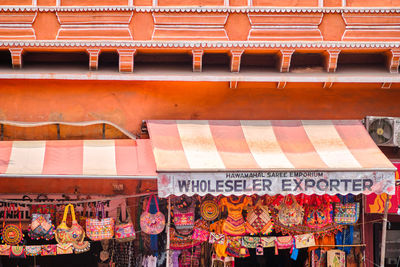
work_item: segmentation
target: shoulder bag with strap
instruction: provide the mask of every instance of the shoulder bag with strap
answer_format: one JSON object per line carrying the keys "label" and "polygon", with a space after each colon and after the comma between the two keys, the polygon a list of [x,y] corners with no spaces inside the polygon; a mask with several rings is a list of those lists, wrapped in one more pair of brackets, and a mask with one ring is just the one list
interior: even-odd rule
{"label": "shoulder bag with strap", "polygon": [[[165,217],[159,210],[158,202],[157,198],[153,195],[151,195],[148,201],[147,207],[145,212],[142,213],[140,217],[140,226],[142,231],[147,234],[154,235],[161,233],[164,229],[165,225]],[[155,214],[151,214],[149,211],[151,199],[154,197],[157,209],[157,211]]]}
{"label": "shoulder bag with strap", "polygon": [[[76,220],[75,215],[74,208],[72,204],[68,204],[65,208],[64,212],[63,219],[60,225],[58,225],[55,235],[56,241],[61,244],[68,243],[80,243],[84,240],[85,234],[84,229],[80,226]],[[68,227],[66,223],[68,211],[69,207],[71,209],[72,223],[71,227]]]}
{"label": "shoulder bag with strap", "polygon": [[[16,209],[13,203],[9,208],[6,207],[4,211],[4,218],[3,225],[2,238],[3,242],[9,245],[16,245],[20,243],[23,239],[23,236],[21,224],[21,215],[19,206],[17,209]],[[6,226],[6,218],[7,212],[11,212],[13,214],[16,210],[18,213],[19,221],[19,225],[11,224],[7,224]]]}
{"label": "shoulder bag with strap", "polygon": [[[91,240],[98,241],[103,240],[112,239],[114,235],[114,229],[115,223],[113,218],[105,218],[104,205],[103,203],[98,203],[96,209],[96,218],[90,218],[86,220],[86,231],[87,235]],[[99,213],[101,209],[102,214],[102,218],[100,220]]]}
{"label": "shoulder bag with strap", "polygon": [[353,224],[357,222],[359,217],[360,206],[361,205],[357,202],[353,203],[347,203],[343,204],[341,203],[337,203],[335,204],[334,213],[334,220],[336,224],[349,225]]}
{"label": "shoulder bag with strap", "polygon": [[117,208],[117,222],[115,228],[115,237],[117,242],[129,242],[135,239],[136,235],[130,214],[129,210],[130,209],[125,207],[125,211],[127,216],[124,222],[122,222],[121,213],[121,206]]}

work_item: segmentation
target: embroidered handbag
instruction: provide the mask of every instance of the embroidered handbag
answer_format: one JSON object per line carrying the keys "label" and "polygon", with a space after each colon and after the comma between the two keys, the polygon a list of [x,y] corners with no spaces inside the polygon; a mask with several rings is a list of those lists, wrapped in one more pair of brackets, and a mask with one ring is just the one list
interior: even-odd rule
{"label": "embroidered handbag", "polygon": [[[105,218],[104,205],[103,203],[98,203],[96,210],[96,218],[93,219],[89,218],[86,221],[86,233],[88,237],[92,240],[96,241],[103,240],[112,239],[114,235],[114,226],[115,226],[113,218]],[[102,217],[100,220],[99,216],[100,208],[102,212]]]}
{"label": "embroidered handbag", "polygon": [[57,255],[57,245],[52,244],[50,245],[42,245],[41,257],[42,256],[52,256]]}
{"label": "embroidered handbag", "polygon": [[191,199],[191,202],[189,206],[184,208],[180,208],[178,204],[175,204],[173,208],[173,218],[175,229],[182,234],[186,233],[191,232],[194,226],[195,216],[195,201]]}
{"label": "embroidered handbag", "polygon": [[304,212],[303,208],[296,202],[295,198],[291,195],[290,196],[286,196],[282,202],[279,209],[278,216],[277,216],[280,223],[286,226],[290,226],[297,225],[301,224],[303,220]]}
{"label": "embroidered handbag", "polygon": [[246,257],[250,256],[249,251],[247,248],[242,245],[242,237],[235,236],[231,236],[228,240],[228,245],[226,249],[226,253],[230,256],[235,257]]}
{"label": "embroidered handbag", "polygon": [[0,256],[9,256],[10,254],[10,247],[11,249],[10,245],[4,244],[6,245],[0,245]]}
{"label": "embroidered handbag", "polygon": [[41,255],[42,247],[40,245],[37,245],[33,246],[25,246],[25,252],[27,256],[36,256]]}
{"label": "embroidered handbag", "polygon": [[348,203],[344,204],[340,203],[335,204],[334,213],[334,220],[336,224],[341,224],[345,225],[349,224],[353,224],[357,222],[359,217],[360,204],[357,202],[353,203]]}
{"label": "embroidered handbag", "polygon": [[278,250],[281,249],[291,249],[293,246],[293,237],[291,236],[279,236],[281,237],[276,237],[275,244],[275,255],[278,255]]}
{"label": "embroidered handbag", "polygon": [[[148,201],[147,207],[145,212],[142,213],[140,217],[140,226],[142,231],[147,234],[154,235],[161,233],[164,229],[165,225],[165,218],[163,214],[159,211],[158,201],[156,197],[153,195],[151,195]],[[157,211],[154,215],[149,212],[150,204],[152,197],[154,197],[157,209]]]}
{"label": "embroidered handbag", "polygon": [[260,234],[267,235],[273,231],[273,227],[274,225],[270,216],[268,207],[266,205],[262,205],[262,201],[258,201],[255,206],[250,207],[248,210],[246,219],[248,224],[247,225],[248,231],[253,234]]}
{"label": "embroidered handbag", "polygon": [[26,258],[24,246],[11,246],[10,253],[10,258]]}
{"label": "embroidered handbag", "polygon": [[207,221],[213,221],[219,217],[220,211],[218,204],[213,200],[209,199],[203,201],[200,207],[200,213],[202,218]]}
{"label": "embroidered handbag", "polygon": [[193,240],[197,240],[205,242],[209,240],[210,232],[206,230],[198,228],[195,228],[193,231],[192,238]]}
{"label": "embroidered handbag", "polygon": [[55,245],[57,246],[57,255],[66,254],[72,254],[73,252],[73,244],[71,243],[68,243],[64,244],[59,244]]}
{"label": "embroidered handbag", "polygon": [[256,248],[257,246],[261,241],[260,237],[246,236],[244,236],[242,240],[243,244],[244,247],[249,248]]}
{"label": "embroidered handbag", "polygon": [[[74,208],[72,204],[69,204],[65,207],[63,219],[60,225],[57,227],[55,235],[56,240],[59,244],[70,243],[78,243],[82,242],[85,236],[85,233],[82,227],[83,226],[80,226],[76,220],[75,215]],[[70,228],[67,226],[66,222],[68,211],[69,207],[71,211],[72,220],[72,224]]]}
{"label": "embroidered handbag", "polygon": [[307,208],[307,212],[305,217],[304,220],[304,224],[307,226],[312,229],[317,229],[322,228],[331,223],[332,223],[332,219],[330,214],[331,206],[331,205],[327,206],[310,206]]}
{"label": "embroidered handbag", "polygon": [[294,236],[295,240],[295,247],[299,249],[300,248],[305,248],[315,246],[315,238],[313,234],[309,233],[307,234],[298,235]]}
{"label": "embroidered handbag", "polygon": [[[56,205],[47,205],[39,204],[35,204],[31,206],[31,214],[49,214],[50,216],[50,220],[53,222],[55,222],[57,207]],[[39,194],[36,199],[35,201],[38,202],[43,201],[47,201],[49,200],[46,194]]]}
{"label": "embroidered handbag", "polygon": [[136,235],[130,214],[129,209],[126,209],[126,220],[122,223],[120,218],[121,214],[121,207],[117,207],[117,222],[115,228],[115,237],[117,242],[129,242],[135,239]]}
{"label": "embroidered handbag", "polygon": [[50,216],[50,214],[45,214],[33,213],[31,223],[28,228],[28,235],[29,235],[31,239],[37,239],[35,240],[44,239],[49,240],[54,238],[54,226],[51,221]]}
{"label": "embroidered handbag", "polygon": [[223,245],[225,242],[225,235],[223,234],[218,234],[211,232],[209,238],[209,243],[215,244],[219,244]]}
{"label": "embroidered handbag", "polygon": [[81,242],[83,243],[73,243],[74,250],[75,254],[78,254],[86,252],[90,250],[90,242],[86,241]]}
{"label": "embroidered handbag", "polygon": [[261,243],[264,248],[266,248],[275,247],[275,243],[276,237],[261,237]]}
{"label": "embroidered handbag", "polygon": [[[15,209],[15,207],[13,203],[9,208],[5,207],[4,214],[2,237],[3,242],[9,245],[16,245],[20,243],[23,239],[23,236],[21,224],[21,215],[20,208]],[[6,226],[6,218],[7,212],[12,212],[12,215],[15,211],[19,212],[18,213],[19,221],[19,225],[11,224],[7,224]]]}

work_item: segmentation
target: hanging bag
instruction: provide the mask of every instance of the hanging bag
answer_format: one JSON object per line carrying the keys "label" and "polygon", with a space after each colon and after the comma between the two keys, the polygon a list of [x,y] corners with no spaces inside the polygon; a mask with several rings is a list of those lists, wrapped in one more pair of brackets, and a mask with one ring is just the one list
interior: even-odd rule
{"label": "hanging bag", "polygon": [[11,246],[10,254],[10,258],[26,258],[26,256],[24,246]]}
{"label": "hanging bag", "polygon": [[294,243],[293,241],[293,237],[291,236],[279,236],[281,237],[276,237],[275,244],[275,255],[278,255],[278,250],[281,249],[290,249],[292,248]]}
{"label": "hanging bag", "polygon": [[304,222],[305,225],[312,229],[320,229],[332,223],[332,218],[330,212],[332,210],[332,206],[331,205],[325,206],[327,205],[324,205],[320,206],[308,206]]}
{"label": "hanging bag", "polygon": [[0,245],[0,256],[9,256],[10,254],[10,247],[11,249],[10,245]]}
{"label": "hanging bag", "polygon": [[278,218],[280,223],[285,226],[292,226],[301,224],[303,220],[304,212],[302,206],[300,206],[292,195],[285,197],[280,206],[278,214]]}
{"label": "hanging bag", "polygon": [[[55,222],[56,213],[57,209],[56,205],[49,205],[39,204],[35,204],[31,206],[31,214],[49,214],[50,216],[50,221]],[[47,201],[49,200],[47,195],[43,194],[39,194],[34,202]]]}
{"label": "hanging bag", "polygon": [[[15,209],[15,207],[13,203],[9,208],[7,207],[5,208],[4,213],[3,229],[2,234],[2,238],[3,242],[9,245],[16,245],[20,243],[23,239],[23,236],[21,224],[21,217],[20,208]],[[11,212],[13,214],[16,210],[18,213],[19,221],[19,225],[11,224],[7,224],[6,226],[6,218],[7,212]]]}
{"label": "hanging bag", "polygon": [[72,243],[69,243],[65,244],[57,244],[57,255],[68,254],[72,254],[73,252],[73,245]]}
{"label": "hanging bag", "polygon": [[302,248],[312,247],[315,246],[315,238],[313,234],[312,233],[308,233],[306,234],[298,235],[294,236],[295,240],[295,246],[297,249]]}
{"label": "hanging bag", "polygon": [[223,234],[217,234],[213,232],[211,232],[209,238],[209,243],[214,244],[219,244],[223,245],[225,242],[225,235]]}
{"label": "hanging bag", "polygon": [[[98,203],[96,209],[96,218],[88,219],[86,221],[86,231],[88,238],[89,238],[94,241],[98,241],[103,240],[112,239],[114,235],[114,229],[115,223],[113,218],[105,218],[104,205],[103,203]],[[100,220],[99,215],[99,214],[101,208],[102,216]]]}
{"label": "hanging bag", "polygon": [[[56,240],[59,244],[70,243],[78,243],[82,242],[85,236],[85,233],[82,227],[83,226],[80,226],[76,220],[75,215],[74,208],[72,204],[68,204],[65,208],[64,212],[63,219],[60,225],[57,227],[55,235]],[[68,227],[66,223],[69,208],[71,209],[72,223],[71,227]]]}
{"label": "hanging bag", "polygon": [[51,221],[50,214],[46,214],[34,213],[32,215],[31,223],[28,228],[28,235],[29,235],[31,239],[37,239],[35,240],[44,239],[49,240],[54,238],[54,226]]}
{"label": "hanging bag", "polygon": [[40,245],[37,245],[33,246],[25,246],[25,251],[27,256],[39,256],[41,253],[42,249]]}
{"label": "hanging bag", "polygon": [[[151,195],[148,201],[147,207],[145,212],[142,213],[140,217],[140,225],[141,229],[144,233],[152,235],[156,235],[160,233],[164,230],[165,224],[165,217],[159,210],[158,202],[157,198],[153,195]],[[149,211],[151,199],[154,197],[154,198],[156,205],[157,211],[155,214],[151,214]]]}
{"label": "hanging bag", "polygon": [[334,213],[334,220],[336,224],[346,225],[350,225],[355,224],[358,220],[359,216],[360,204],[357,202],[353,203],[347,203],[343,204],[341,203],[337,203],[335,204]]}
{"label": "hanging bag", "polygon": [[207,221],[213,221],[218,218],[219,214],[220,214],[220,210],[217,202],[211,199],[209,199],[203,201],[200,207],[200,213],[202,218]]}
{"label": "hanging bag", "polygon": [[52,256],[57,255],[57,245],[52,244],[50,245],[42,245],[41,257],[42,256]]}
{"label": "hanging bag", "polygon": [[129,207],[125,209],[126,215],[126,219],[123,223],[121,220],[122,220],[121,215],[121,206],[117,208],[117,222],[115,228],[115,237],[117,242],[129,242],[135,239],[136,235],[129,211]]}
{"label": "hanging bag", "polygon": [[81,243],[74,243],[73,245],[75,254],[78,254],[86,252],[90,250],[90,242],[88,241],[84,241]]}

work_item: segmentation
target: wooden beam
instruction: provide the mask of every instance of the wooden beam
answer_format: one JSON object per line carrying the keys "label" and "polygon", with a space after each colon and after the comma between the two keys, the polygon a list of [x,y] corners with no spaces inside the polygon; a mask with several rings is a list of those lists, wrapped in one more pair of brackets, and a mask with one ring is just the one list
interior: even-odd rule
{"label": "wooden beam", "polygon": [[328,72],[336,72],[338,60],[339,55],[341,51],[340,49],[330,49],[324,52],[324,62],[325,70]]}
{"label": "wooden beam", "polygon": [[291,63],[291,59],[295,49],[283,49],[279,51],[278,54],[280,58],[278,67],[281,73],[282,72],[289,72],[290,67]]}
{"label": "wooden beam", "polygon": [[230,66],[231,72],[238,72],[240,71],[241,57],[244,51],[245,50],[230,50],[230,54],[231,60]]}
{"label": "wooden beam", "polygon": [[197,50],[192,50],[193,60],[193,72],[201,72],[202,70],[202,60],[204,52],[204,50],[200,49],[195,49]]}
{"label": "wooden beam", "polygon": [[100,49],[92,48],[88,49],[87,50],[87,51],[89,55],[89,69],[92,70],[97,70],[98,68],[98,62],[100,51]]}
{"label": "wooden beam", "polygon": [[23,48],[9,48],[9,50],[11,54],[12,63],[12,67],[15,69],[21,69],[22,67],[22,58]]}
{"label": "wooden beam", "polygon": [[122,72],[133,72],[134,68],[134,56],[136,53],[136,49],[118,49],[119,59],[119,71]]}

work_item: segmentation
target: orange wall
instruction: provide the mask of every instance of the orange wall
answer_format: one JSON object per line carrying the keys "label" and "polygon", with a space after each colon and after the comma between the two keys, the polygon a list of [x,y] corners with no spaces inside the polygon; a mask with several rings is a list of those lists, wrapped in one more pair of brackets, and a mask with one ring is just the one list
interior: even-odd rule
{"label": "orange wall", "polygon": [[138,133],[142,120],[151,119],[360,119],[367,115],[400,116],[399,102],[400,96],[400,86],[395,84],[389,89],[380,89],[381,84],[335,84],[329,89],[323,89],[320,83],[298,84],[290,83],[283,89],[277,89],[275,83],[240,83],[237,89],[230,89],[227,82],[135,82],[113,81],[67,81],[45,80],[3,80],[0,89],[0,119],[20,121],[37,121],[60,120],[64,121],[109,120],[134,133]]}

